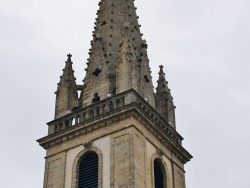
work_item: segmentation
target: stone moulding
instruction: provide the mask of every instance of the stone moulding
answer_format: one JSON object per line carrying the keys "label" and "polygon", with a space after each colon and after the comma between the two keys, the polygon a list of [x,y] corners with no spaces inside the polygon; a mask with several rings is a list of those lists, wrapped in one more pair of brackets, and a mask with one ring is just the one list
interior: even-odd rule
{"label": "stone moulding", "polygon": [[38,140],[39,144],[46,149],[60,143],[65,140],[72,139],[77,136],[98,130],[111,125],[112,122],[118,121],[122,118],[127,118],[132,117],[136,119],[140,119],[144,122],[144,126],[168,148],[182,161],[187,162],[193,157],[182,147],[182,142],[183,138],[168,124],[163,119],[143,98],[132,89],[124,92],[108,99],[106,99],[90,106],[76,111],[71,114],[65,116],[58,119],[52,121],[47,124],[52,127],[60,122],[69,120],[76,116],[76,114],[83,113],[87,111],[90,111],[101,106],[105,104],[105,106],[115,102],[117,99],[124,100],[122,105],[116,105],[105,111],[104,109],[99,115],[98,113],[94,114],[88,118],[80,120],[74,125],[73,124],[59,131],[52,133],[45,137]]}
{"label": "stone moulding", "polygon": [[91,146],[87,149],[82,150],[79,154],[78,152],[78,154],[74,160],[73,165],[72,172],[72,181],[71,188],[77,188],[78,186],[78,174],[79,164],[82,158],[85,157],[86,154],[91,151],[96,153],[98,156],[98,188],[102,188],[102,184],[103,168],[103,158],[101,150],[95,147]]}

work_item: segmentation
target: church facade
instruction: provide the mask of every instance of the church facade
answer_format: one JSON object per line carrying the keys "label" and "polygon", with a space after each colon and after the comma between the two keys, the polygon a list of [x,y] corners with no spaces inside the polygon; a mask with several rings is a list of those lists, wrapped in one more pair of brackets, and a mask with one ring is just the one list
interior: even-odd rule
{"label": "church facade", "polygon": [[176,131],[175,114],[175,108],[170,90],[162,66],[160,66],[158,83],[155,94],[154,91],[147,53],[147,42],[143,40],[133,0],[100,0],[91,46],[83,85],[77,85],[75,80],[73,66],[72,57],[69,53],[56,93],[55,118],[48,125],[48,135],[38,140],[39,144],[46,150],[46,158],[44,181],[44,188],[186,188],[184,164],[188,162],[192,157],[182,146],[183,137]]}

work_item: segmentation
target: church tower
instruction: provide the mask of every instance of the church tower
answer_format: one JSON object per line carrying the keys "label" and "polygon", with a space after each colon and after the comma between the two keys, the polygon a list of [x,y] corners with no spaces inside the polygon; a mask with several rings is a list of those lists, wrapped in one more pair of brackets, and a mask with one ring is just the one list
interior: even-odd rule
{"label": "church tower", "polygon": [[[162,65],[160,68],[158,84],[155,95],[154,91],[147,53],[147,43],[142,37],[134,4],[134,0],[100,0],[91,46],[83,85],[76,85],[71,57],[69,53],[56,93],[55,119],[48,123],[48,135],[38,140],[39,144],[47,151],[46,156],[44,183],[44,188],[186,188],[184,164],[188,162],[192,157],[182,146],[182,136],[176,131],[175,108]],[[78,97],[78,91],[82,94]]]}

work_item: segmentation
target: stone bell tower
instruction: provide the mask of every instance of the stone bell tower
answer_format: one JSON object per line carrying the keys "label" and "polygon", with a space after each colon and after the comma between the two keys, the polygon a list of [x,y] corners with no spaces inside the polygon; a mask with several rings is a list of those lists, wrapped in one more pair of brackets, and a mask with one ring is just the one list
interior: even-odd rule
{"label": "stone bell tower", "polygon": [[[71,57],[69,53],[56,93],[55,119],[48,123],[48,135],[38,140],[39,144],[47,151],[44,181],[44,188],[156,188],[186,188],[184,166],[192,157],[182,146],[182,136],[176,131],[175,112],[175,107],[173,103],[173,98],[168,87],[163,70],[163,66],[160,66],[158,85],[154,94],[151,74],[147,52],[147,43],[142,37],[134,4],[134,0],[101,0],[99,4],[98,16],[96,20],[87,63],[86,73],[83,85],[76,85]],[[77,91],[81,92],[79,97]]]}

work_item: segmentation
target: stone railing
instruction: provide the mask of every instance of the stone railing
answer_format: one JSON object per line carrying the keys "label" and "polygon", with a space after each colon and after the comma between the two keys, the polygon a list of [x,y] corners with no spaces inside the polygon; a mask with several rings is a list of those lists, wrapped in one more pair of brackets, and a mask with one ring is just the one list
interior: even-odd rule
{"label": "stone railing", "polygon": [[147,100],[142,98],[137,92],[131,89],[122,93],[115,95],[86,107],[75,111],[69,114],[54,120],[48,123],[49,127],[49,135],[66,129],[84,122],[91,119],[110,112],[122,107],[133,103],[138,105],[142,111],[143,110],[145,115],[149,117],[154,125],[157,129],[165,134],[169,135],[177,142],[181,145],[183,138],[156,112],[154,108],[149,105]]}

